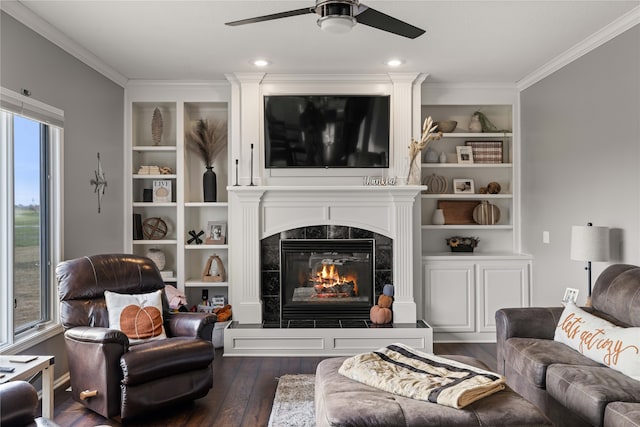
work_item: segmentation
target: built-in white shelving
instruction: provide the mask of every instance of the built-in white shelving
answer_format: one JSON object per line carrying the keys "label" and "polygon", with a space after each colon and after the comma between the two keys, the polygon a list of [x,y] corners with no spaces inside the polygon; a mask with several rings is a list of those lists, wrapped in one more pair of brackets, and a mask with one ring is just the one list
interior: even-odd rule
{"label": "built-in white shelving", "polygon": [[[203,271],[210,256],[218,255],[228,273],[229,252],[228,237],[224,244],[206,244],[207,228],[211,222],[225,224],[228,231],[228,198],[226,192],[228,180],[228,150],[224,150],[214,161],[214,170],[217,176],[218,202],[203,202],[202,179],[205,168],[201,158],[190,148],[185,134],[199,119],[228,122],[228,93],[226,88],[206,85],[172,85],[151,83],[127,87],[126,122],[128,155],[125,170],[129,171],[126,199],[126,220],[127,224],[126,245],[131,252],[144,256],[152,248],[163,250],[166,260],[165,271],[170,272],[164,280],[186,293],[189,306],[200,304],[205,289],[215,289],[214,293],[208,292],[209,296],[222,295],[228,298],[229,277],[220,282],[202,281]],[[135,225],[131,213],[140,215],[141,220],[154,217],[161,218],[167,225],[167,235],[159,240],[153,240],[143,237],[136,241],[130,232]],[[171,182],[171,202],[156,202],[144,201],[145,190],[152,189],[155,180],[167,180]],[[151,133],[151,123],[156,107],[162,116],[162,136],[159,144],[155,145]],[[169,169],[169,174],[139,174],[140,166],[156,166]],[[189,244],[191,230],[204,233],[200,236],[204,244]]]}

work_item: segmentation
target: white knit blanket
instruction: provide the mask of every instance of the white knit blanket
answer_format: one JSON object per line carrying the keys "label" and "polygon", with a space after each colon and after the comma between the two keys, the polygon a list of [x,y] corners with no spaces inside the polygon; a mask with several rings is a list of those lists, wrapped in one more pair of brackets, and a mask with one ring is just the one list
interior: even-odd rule
{"label": "white knit blanket", "polygon": [[401,344],[393,344],[373,352],[357,355],[345,360],[339,370],[340,374],[359,382],[398,395],[457,408],[462,408],[484,397],[504,389],[505,378],[503,376],[452,360],[421,352]]}

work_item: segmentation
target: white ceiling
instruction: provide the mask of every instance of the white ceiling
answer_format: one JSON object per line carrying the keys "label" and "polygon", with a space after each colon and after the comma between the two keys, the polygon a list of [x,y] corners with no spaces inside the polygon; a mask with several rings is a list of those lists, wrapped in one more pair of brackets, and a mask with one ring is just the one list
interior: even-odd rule
{"label": "white ceiling", "polygon": [[258,57],[267,58],[272,64],[264,71],[271,73],[382,73],[391,71],[383,62],[395,56],[406,62],[393,72],[416,71],[429,73],[429,81],[452,83],[516,83],[622,17],[638,14],[640,1],[417,1],[363,1],[368,6],[425,29],[427,34],[411,40],[358,24],[349,34],[335,35],[322,32],[315,23],[316,16],[311,14],[236,27],[225,26],[223,22],[312,6],[313,0],[263,1],[150,1],[24,0],[13,5],[37,22],[43,27],[53,26],[40,33],[57,35],[94,60],[99,66],[101,62],[125,79],[196,80],[224,79],[224,73],[257,71],[250,61]]}

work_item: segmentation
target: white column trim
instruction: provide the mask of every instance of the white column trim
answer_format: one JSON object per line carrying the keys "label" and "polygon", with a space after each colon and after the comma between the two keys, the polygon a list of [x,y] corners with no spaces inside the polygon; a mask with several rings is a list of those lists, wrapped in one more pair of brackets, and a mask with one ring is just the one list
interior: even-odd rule
{"label": "white column trim", "polygon": [[230,287],[230,291],[233,295],[232,300],[235,320],[241,323],[258,324],[262,322],[262,302],[260,298],[261,269],[260,248],[260,205],[264,190],[245,187],[243,192],[229,191],[230,199],[230,213],[235,220],[230,222],[230,235],[229,247],[231,252],[230,259],[230,276],[234,278],[233,286]]}

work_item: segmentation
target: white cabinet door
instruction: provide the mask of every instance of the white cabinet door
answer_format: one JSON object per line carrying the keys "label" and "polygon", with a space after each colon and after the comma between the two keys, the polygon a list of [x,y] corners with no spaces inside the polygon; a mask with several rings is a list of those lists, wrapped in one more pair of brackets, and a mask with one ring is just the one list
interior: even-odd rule
{"label": "white cabinet door", "polygon": [[478,332],[495,332],[496,328],[495,321],[495,312],[501,308],[529,306],[529,293],[530,261],[509,260],[508,261],[482,262],[478,264],[477,282],[478,288]]}
{"label": "white cabinet door", "polygon": [[471,332],[475,330],[475,292],[474,263],[448,262],[425,262],[424,267],[424,317],[431,326],[435,332]]}

